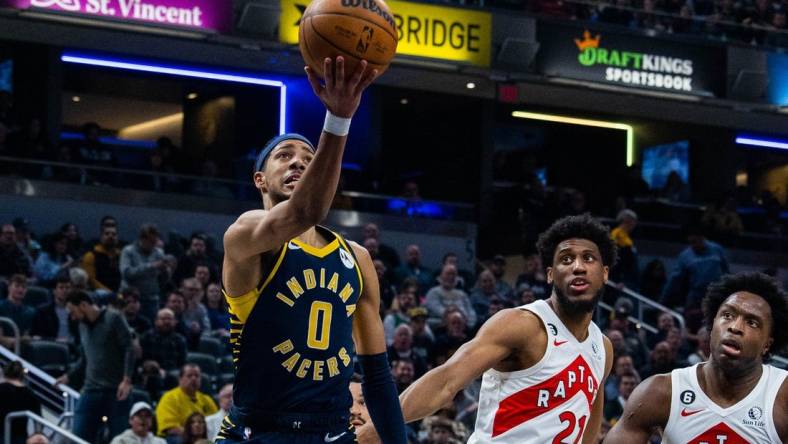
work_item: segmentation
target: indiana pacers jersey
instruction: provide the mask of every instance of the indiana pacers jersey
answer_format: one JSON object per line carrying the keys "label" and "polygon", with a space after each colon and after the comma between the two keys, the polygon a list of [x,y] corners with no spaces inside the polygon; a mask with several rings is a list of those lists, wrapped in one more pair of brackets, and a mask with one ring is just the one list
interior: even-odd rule
{"label": "indiana pacers jersey", "polygon": [[321,227],[316,228],[330,241],[324,248],[316,248],[294,239],[282,246],[270,271],[258,288],[240,297],[227,297],[230,308],[232,354],[236,371],[234,403],[240,411],[253,412],[303,413],[349,412],[352,402],[348,387],[353,371],[354,344],[352,338],[352,322],[356,304],[363,289],[362,274],[352,250],[341,236]]}

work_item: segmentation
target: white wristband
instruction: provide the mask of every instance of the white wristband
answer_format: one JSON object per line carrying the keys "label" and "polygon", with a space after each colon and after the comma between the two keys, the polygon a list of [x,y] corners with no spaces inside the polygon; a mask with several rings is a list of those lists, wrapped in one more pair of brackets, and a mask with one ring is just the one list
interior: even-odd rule
{"label": "white wristband", "polygon": [[342,118],[334,115],[329,111],[327,110],[324,124],[323,131],[338,136],[348,136],[349,130],[351,123],[351,118]]}

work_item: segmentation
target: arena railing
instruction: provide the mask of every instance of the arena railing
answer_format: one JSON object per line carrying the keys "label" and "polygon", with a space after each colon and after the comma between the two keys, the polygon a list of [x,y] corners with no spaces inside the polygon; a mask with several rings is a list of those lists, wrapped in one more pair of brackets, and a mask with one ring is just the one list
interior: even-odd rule
{"label": "arena railing", "polygon": [[25,379],[30,388],[41,402],[42,407],[46,408],[59,418],[58,422],[61,424],[66,423],[71,423],[77,402],[81,395],[71,387],[61,384],[56,384],[56,379],[32,364],[25,360],[17,353],[12,352],[3,346],[0,346],[0,361],[4,365],[13,361],[19,361],[23,366],[25,370]]}
{"label": "arena railing", "polygon": [[[70,183],[88,186],[96,185],[120,187],[160,193],[176,193],[259,202],[259,194],[249,181],[245,181],[133,169],[39,160],[0,156],[0,164],[11,164],[14,174],[28,179]],[[342,191],[340,195],[350,200],[354,211],[382,213],[411,217],[463,221],[476,221],[476,208],[473,204],[432,200],[415,200],[393,196],[352,191]]]}
{"label": "arena railing", "polygon": [[15,341],[14,344],[14,351],[16,355],[20,355],[20,332],[17,325],[12,319],[5,317],[0,317],[0,324],[10,326],[14,336]]}
{"label": "arena railing", "polygon": [[[61,427],[30,411],[17,411],[8,413],[4,421],[4,444],[11,444],[11,421],[18,418],[26,418],[35,424],[35,430],[41,432],[51,440],[49,441],[54,441],[54,434],[67,440],[67,442],[78,444],[89,444],[88,442],[78,437],[69,431]],[[50,434],[45,433],[46,429],[50,431]],[[58,443],[62,443],[62,440],[57,440]]]}

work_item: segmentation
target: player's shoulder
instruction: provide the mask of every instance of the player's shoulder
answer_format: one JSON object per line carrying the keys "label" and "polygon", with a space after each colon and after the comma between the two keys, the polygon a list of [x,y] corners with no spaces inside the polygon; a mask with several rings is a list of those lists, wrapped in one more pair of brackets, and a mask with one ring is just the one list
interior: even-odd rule
{"label": "player's shoulder", "polygon": [[356,242],[349,239],[343,238],[347,244],[352,250],[354,254],[360,262],[369,262],[371,265],[372,261],[371,256],[366,248]]}
{"label": "player's shoulder", "polygon": [[660,405],[666,402],[669,407],[672,393],[672,382],[671,373],[664,373],[651,376],[638,385],[637,389],[641,392],[643,397],[650,402],[658,403]]}
{"label": "player's shoulder", "polygon": [[507,308],[499,311],[484,323],[480,332],[502,336],[507,336],[521,339],[525,337],[532,338],[541,333],[546,331],[544,326],[539,316],[530,311],[519,308]]}

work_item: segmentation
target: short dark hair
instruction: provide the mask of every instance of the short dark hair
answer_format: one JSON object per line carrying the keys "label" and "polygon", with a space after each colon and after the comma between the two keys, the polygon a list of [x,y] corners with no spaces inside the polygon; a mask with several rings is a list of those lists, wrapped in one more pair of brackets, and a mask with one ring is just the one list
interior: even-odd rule
{"label": "short dark hair", "polygon": [[403,280],[399,287],[399,294],[404,293],[408,288],[415,287],[418,291],[418,281],[413,277],[408,277]]}
{"label": "short dark hair", "polygon": [[157,228],[154,224],[143,224],[140,228],[139,236],[142,238],[161,237]]}
{"label": "short dark hair", "polygon": [[105,215],[105,216],[101,218],[100,224],[100,228],[104,228],[108,226],[116,227],[117,225],[117,219],[113,216],[109,215]]}
{"label": "short dark hair", "polygon": [[205,233],[197,232],[199,233],[193,233],[190,238],[190,242],[196,239],[202,240],[203,242],[207,244],[207,235],[203,234]]}
{"label": "short dark hair", "polygon": [[191,368],[195,368],[199,371],[201,371],[201,369],[199,365],[194,363],[186,363],[180,368],[179,373],[179,378],[183,377],[187,369]]}
{"label": "short dark hair", "polygon": [[54,284],[56,288],[57,284],[66,283],[70,284],[72,283],[68,272],[64,270],[65,271],[58,272],[56,275]]}
{"label": "short dark hair", "polygon": [[560,243],[566,240],[575,238],[588,240],[594,243],[599,250],[602,258],[603,264],[609,267],[613,267],[617,259],[617,248],[609,233],[608,228],[589,214],[585,214],[577,216],[568,216],[557,220],[544,232],[538,238],[536,245],[544,266],[551,267],[556,249]]}
{"label": "short dark hair", "polygon": [[3,369],[3,374],[6,379],[18,380],[22,380],[24,377],[25,371],[24,367],[20,361],[15,360],[8,363]]}
{"label": "short dark hair", "polygon": [[119,292],[119,299],[127,303],[129,299],[133,299],[140,300],[140,294],[139,290],[135,287],[127,287]]}
{"label": "short dark hair", "polygon": [[767,302],[771,310],[772,321],[770,334],[774,340],[766,359],[773,353],[779,353],[788,342],[788,329],[784,328],[788,320],[788,296],[783,292],[775,279],[765,274],[758,272],[741,272],[741,273],[725,275],[720,280],[709,285],[702,303],[702,308],[706,327],[711,333],[713,324],[720,306],[734,293],[745,291],[759,296]]}
{"label": "short dark hair", "polygon": [[83,302],[93,305],[93,301],[92,297],[86,292],[82,290],[71,291],[67,297],[66,303],[79,306]]}
{"label": "short dark hair", "polygon": [[445,264],[447,259],[450,257],[454,257],[458,258],[458,256],[456,253],[452,252],[447,252],[443,257],[441,264]]}
{"label": "short dark hair", "polygon": [[166,297],[165,303],[174,295],[179,297],[183,299],[185,302],[186,298],[182,292],[178,290],[171,290],[167,295],[167,299]]}
{"label": "short dark hair", "polygon": [[27,287],[28,283],[28,279],[25,275],[21,274],[14,274],[9,278],[8,282],[9,286],[11,284],[16,284],[18,285]]}

